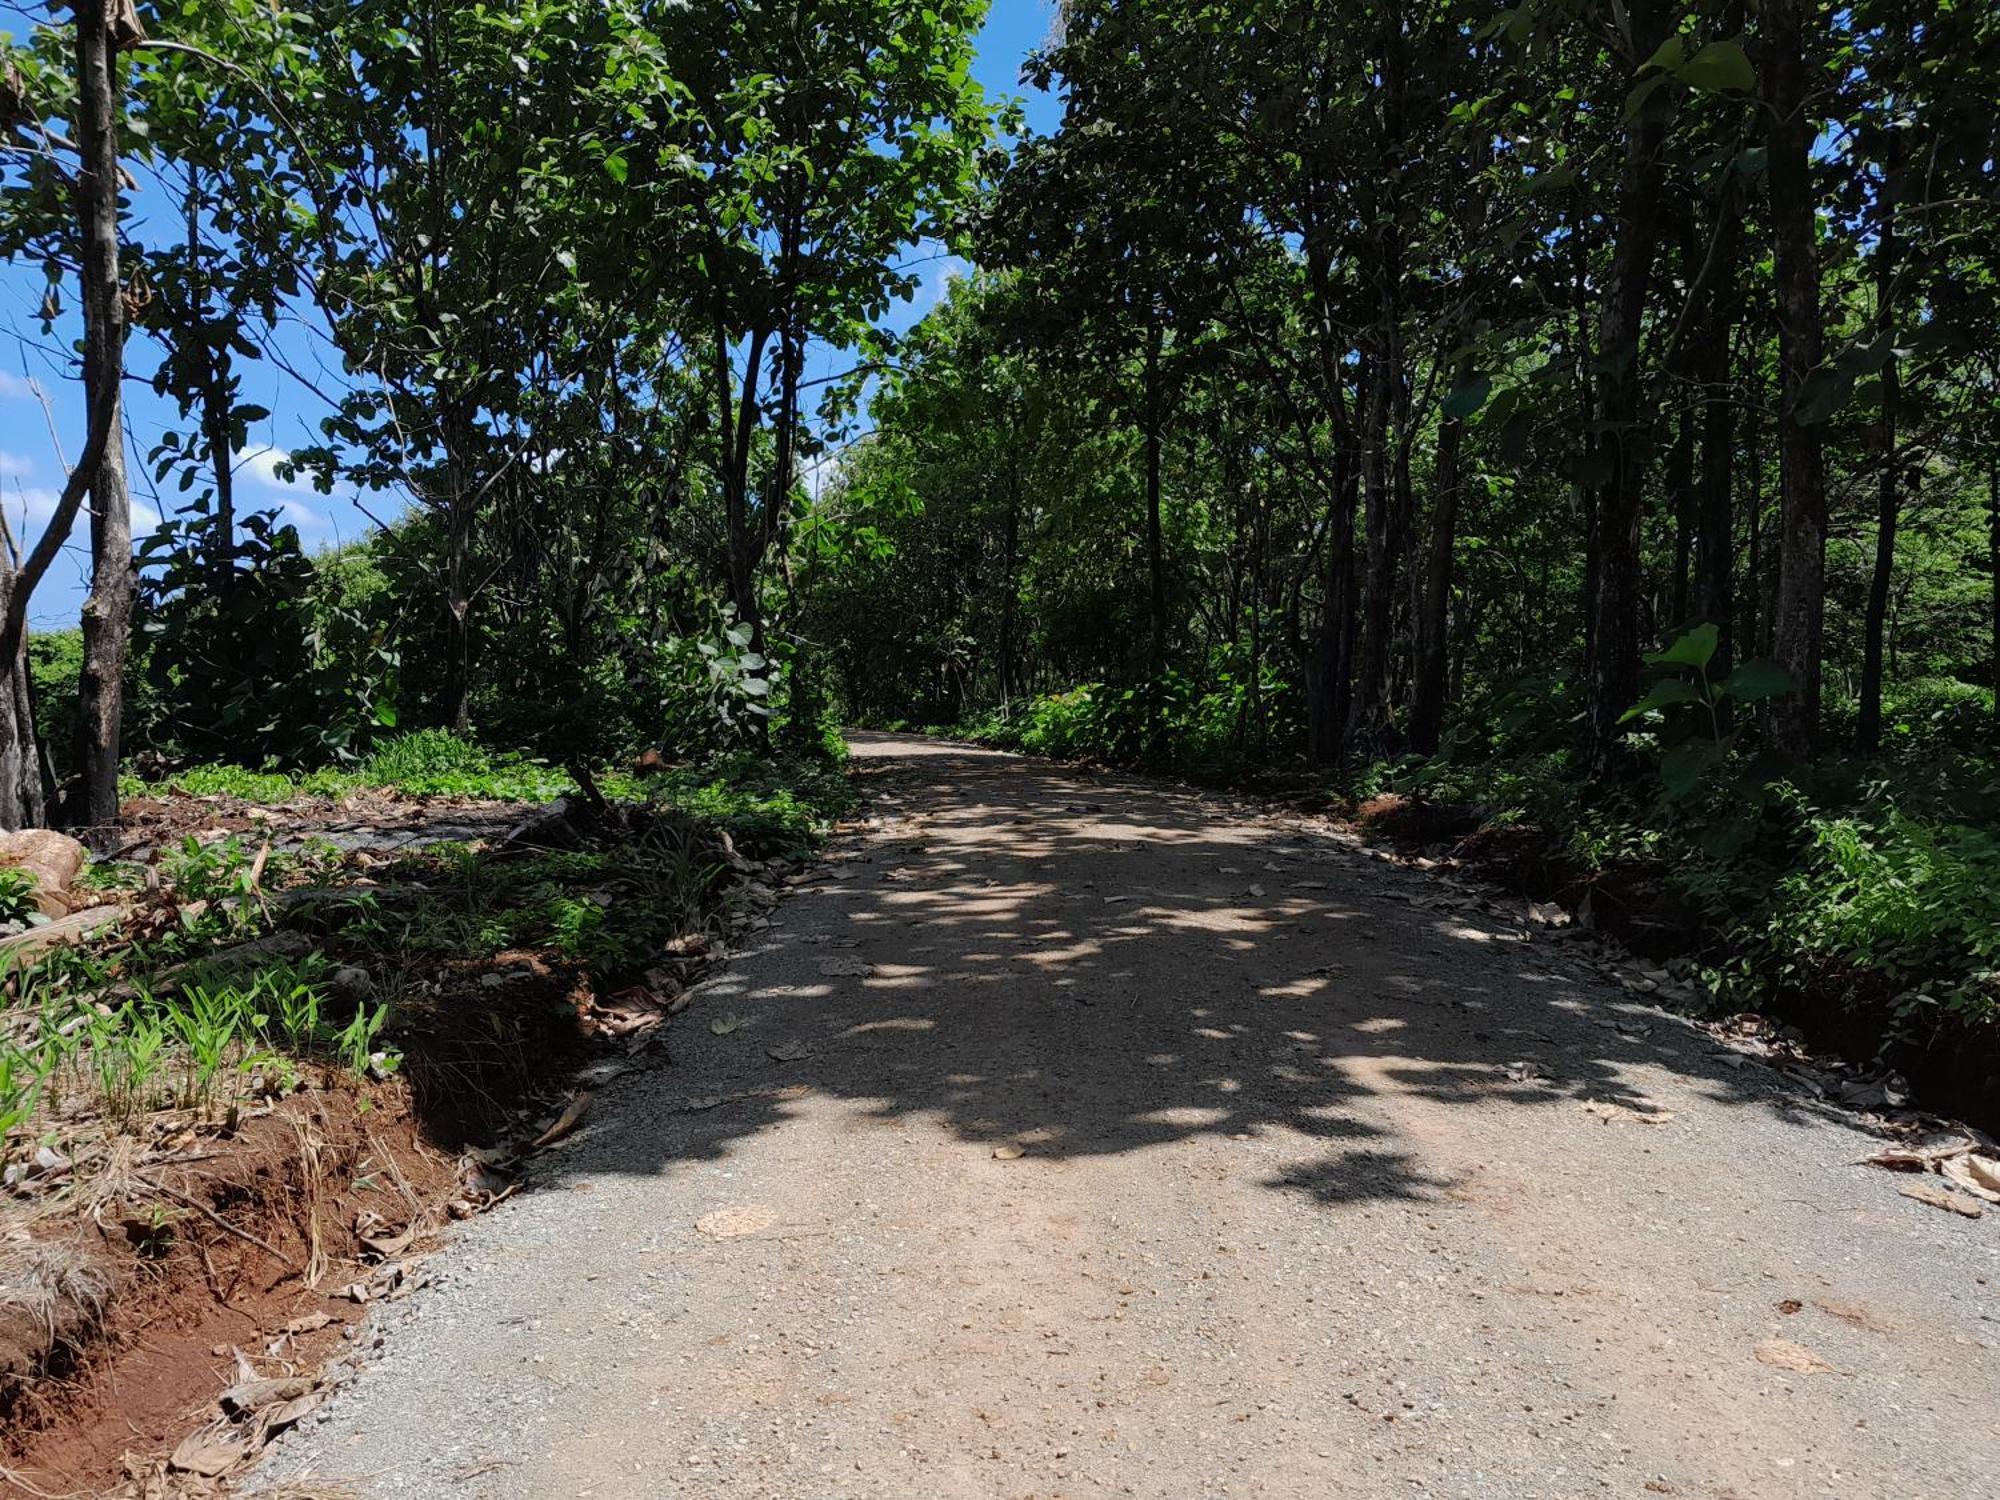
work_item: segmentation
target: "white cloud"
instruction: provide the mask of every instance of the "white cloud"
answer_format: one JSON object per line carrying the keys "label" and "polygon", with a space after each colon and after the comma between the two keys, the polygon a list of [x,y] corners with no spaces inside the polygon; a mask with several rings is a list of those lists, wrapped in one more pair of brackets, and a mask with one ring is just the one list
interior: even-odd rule
{"label": "white cloud", "polygon": [[36,395],[36,388],[32,382],[25,378],[5,370],[0,370],[0,399],[33,399]]}
{"label": "white cloud", "polygon": [[34,463],[25,457],[5,450],[0,450],[0,479],[25,479],[34,472]]}
{"label": "white cloud", "polygon": [[245,509],[267,504],[278,510],[283,521],[302,531],[329,530],[331,523],[326,514],[307,498],[318,494],[309,475],[302,470],[289,480],[279,477],[278,466],[289,461],[291,454],[281,449],[264,445],[237,453],[238,472],[254,490],[263,491],[262,496],[249,495],[241,503]]}
{"label": "white cloud", "polygon": [[[0,502],[4,502],[10,524],[14,527],[18,545],[23,532],[32,528],[36,535],[53,516],[60,498],[58,491],[40,485],[15,485],[0,493]],[[155,509],[140,500],[132,499],[130,503],[131,525],[135,537],[143,537],[162,525],[162,517]],[[88,523],[85,513],[80,512],[71,532],[72,543],[87,543]]]}
{"label": "white cloud", "polygon": [[239,452],[236,457],[238,467],[248,472],[254,481],[271,490],[286,493],[314,493],[313,484],[308,474],[300,472],[287,481],[277,473],[279,464],[289,462],[291,455],[284,450],[265,446]]}
{"label": "white cloud", "polygon": [[952,281],[966,277],[970,268],[964,260],[954,255],[946,257],[937,267],[927,287],[926,305],[935,305],[944,301],[948,295]]}
{"label": "white cloud", "polygon": [[302,531],[326,529],[330,524],[326,516],[314,508],[299,501],[287,499],[278,506],[282,519],[287,523]]}

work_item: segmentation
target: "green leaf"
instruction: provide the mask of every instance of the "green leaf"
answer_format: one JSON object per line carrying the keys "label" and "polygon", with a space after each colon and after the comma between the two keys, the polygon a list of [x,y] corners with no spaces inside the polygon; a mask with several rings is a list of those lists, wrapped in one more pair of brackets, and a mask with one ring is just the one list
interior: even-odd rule
{"label": "green leaf", "polygon": [[1712,659],[1719,645],[1719,628],[1711,623],[1695,627],[1678,638],[1665,651],[1645,657],[1648,664],[1684,666],[1703,671]]}
{"label": "green leaf", "polygon": [[1749,93],[1755,90],[1757,83],[1755,70],[1741,44],[1732,40],[1708,43],[1676,70],[1679,78],[1691,88],[1710,93]]}
{"label": "green leaf", "polygon": [[1668,37],[1640,67],[1638,71],[1642,74],[1654,69],[1661,69],[1671,73],[1680,71],[1685,55],[1684,39],[1677,34]]}
{"label": "green leaf", "polygon": [[1686,742],[1670,750],[1662,757],[1661,768],[1662,783],[1671,797],[1680,798],[1692,792],[1726,757],[1725,747],[1715,741],[1700,739]]}
{"label": "green leaf", "polygon": [[1627,96],[1624,109],[1624,120],[1629,121],[1638,115],[1652,94],[1668,81],[1672,75],[1662,72],[1656,72],[1643,79]]}
{"label": "green leaf", "polygon": [[1760,701],[1782,696],[1796,690],[1796,683],[1789,673],[1775,662],[1759,659],[1745,662],[1736,668],[1722,685],[1720,691],[1740,701]]}
{"label": "green leaf", "polygon": [[604,170],[613,180],[622,185],[628,180],[629,167],[625,158],[620,154],[613,152],[606,155],[603,161]]}
{"label": "green leaf", "polygon": [[1442,409],[1447,418],[1466,419],[1475,415],[1485,406],[1493,391],[1494,383],[1490,376],[1479,375],[1456,387],[1445,399]]}
{"label": "green leaf", "polygon": [[1693,684],[1684,678],[1668,677],[1654,682],[1645,696],[1622,716],[1620,722],[1628,722],[1654,710],[1682,704],[1701,702],[1701,695]]}

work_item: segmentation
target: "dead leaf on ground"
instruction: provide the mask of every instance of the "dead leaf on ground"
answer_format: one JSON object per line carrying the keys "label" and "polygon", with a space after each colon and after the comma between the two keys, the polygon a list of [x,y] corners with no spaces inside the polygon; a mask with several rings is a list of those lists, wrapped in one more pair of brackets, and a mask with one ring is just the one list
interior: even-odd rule
{"label": "dead leaf on ground", "polygon": [[261,1419],[261,1437],[266,1441],[284,1428],[294,1425],[320,1407],[326,1399],[326,1391],[314,1391],[268,1409]]}
{"label": "dead leaf on ground", "polygon": [[805,1060],[813,1056],[813,1049],[805,1040],[793,1039],[767,1049],[767,1054],[772,1060],[780,1062],[796,1062]]}
{"label": "dead leaf on ground", "polygon": [[709,1024],[709,1028],[712,1033],[719,1036],[728,1035],[740,1029],[746,1023],[743,1017],[733,1014],[712,1019]]}
{"label": "dead leaf on ground", "polygon": [[1540,1065],[1532,1061],[1523,1060],[1507,1064],[1505,1070],[1508,1080],[1516,1082],[1528,1082],[1546,1077]]}
{"label": "dead leaf on ground", "polygon": [[1755,1348],[1756,1358],[1762,1363],[1777,1368],[1803,1374],[1841,1373],[1804,1347],[1788,1340],[1770,1339],[1758,1343]]}
{"label": "dead leaf on ground", "polygon": [[558,1117],[531,1142],[530,1150],[539,1150],[554,1144],[565,1138],[575,1130],[592,1103],[594,1095],[586,1090],[576,1095]]}
{"label": "dead leaf on ground", "polygon": [[225,1429],[211,1428],[188,1436],[175,1449],[169,1460],[171,1469],[208,1478],[218,1477],[234,1467],[248,1456],[251,1446],[245,1439]]}
{"label": "dead leaf on ground", "polygon": [[354,1230],[357,1240],[370,1251],[382,1259],[391,1259],[403,1253],[417,1237],[417,1226],[414,1222],[398,1231],[379,1215],[371,1211],[364,1210],[356,1216]]}
{"label": "dead leaf on ground", "polygon": [[1942,1164],[1939,1171],[1956,1185],[1990,1202],[2000,1203],[2000,1160],[1977,1154],[1967,1154]]}
{"label": "dead leaf on ground", "polygon": [[1647,1125],[1662,1125],[1675,1119],[1674,1112],[1648,1104],[1644,1109],[1606,1101],[1584,1101],[1581,1106],[1585,1111],[1598,1117],[1605,1123],[1637,1123]]}
{"label": "dead leaf on ground", "polygon": [[1020,1159],[1026,1155],[1024,1148],[1017,1144],[1008,1143],[996,1147],[992,1153],[993,1159],[1001,1161],[1011,1161]]}
{"label": "dead leaf on ground", "polygon": [[224,1390],[218,1399],[224,1410],[237,1417],[252,1415],[269,1407],[278,1406],[298,1400],[313,1391],[313,1382],[302,1378],[268,1378],[243,1381]]}
{"label": "dead leaf on ground", "polygon": [[1901,1196],[1971,1219],[1982,1218],[1984,1210],[1979,1201],[1966,1195],[1923,1181],[1901,1189]]}
{"label": "dead leaf on ground", "polygon": [[335,1321],[331,1315],[324,1313],[314,1313],[292,1319],[287,1323],[285,1331],[293,1336],[317,1331],[330,1325]]}
{"label": "dead leaf on ground", "polygon": [[873,966],[858,957],[834,957],[820,962],[819,973],[826,977],[850,977],[863,978],[872,976],[874,972]]}
{"label": "dead leaf on ground", "polygon": [[771,1228],[776,1222],[776,1216],[769,1208],[756,1205],[739,1205],[720,1209],[697,1220],[695,1226],[697,1231],[711,1238],[730,1239],[753,1236]]}

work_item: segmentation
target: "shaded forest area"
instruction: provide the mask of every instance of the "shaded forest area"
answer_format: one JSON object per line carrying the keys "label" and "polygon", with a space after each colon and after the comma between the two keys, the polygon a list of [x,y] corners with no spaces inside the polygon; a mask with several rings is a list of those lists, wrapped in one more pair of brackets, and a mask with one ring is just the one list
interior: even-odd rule
{"label": "shaded forest area", "polygon": [[[1030,72],[1063,101],[1061,129],[1018,146],[970,231],[978,271],[920,329],[826,509],[880,537],[873,557],[814,569],[808,629],[835,654],[850,702],[873,720],[940,723],[1000,744],[1294,788],[1322,785],[1390,827],[1395,796],[1420,804],[1400,824],[1685,961],[1725,1006],[1775,1003],[1858,1046],[1914,1038],[1914,1066],[1938,1065],[1996,1003],[1996,672],[2000,672],[2000,292],[1994,269],[2000,22],[1988,7],[1887,4],[1121,4],[1076,0]],[[1991,1095],[1990,1068],[1956,1059],[1958,1085]]]}
{"label": "shaded forest area", "polygon": [[[64,477],[30,493],[9,431],[0,583],[0,1316],[0,1456],[55,1492],[235,1472],[324,1392],[221,1415],[196,1447],[173,1447],[224,1315],[273,1334],[255,1375],[309,1371],[371,1300],[401,1295],[407,1251],[514,1193],[527,1160],[575,1131],[594,1089],[651,1057],[716,965],[753,939],[852,800],[841,725],[920,725],[1010,748],[1262,790],[1514,885],[1535,920],[1612,932],[1660,965],[1645,993],[1752,1018],[1770,1053],[1830,1042],[1855,1062],[1809,1086],[1863,1109],[1926,1103],[2000,1121],[2000,11],[1961,1],[1064,0],[1012,100],[984,89],[985,0],[74,0],[0,44],[0,285],[9,300],[6,401]],[[315,550],[249,470],[368,520],[361,540]],[[165,1327],[195,1332],[144,1405],[115,1362]],[[39,627],[79,557],[89,577],[73,631]]]}
{"label": "shaded forest area", "polygon": [[[16,664],[0,721],[0,823],[105,829],[148,786],[273,798],[380,785],[501,795],[645,796],[622,770],[647,764],[724,807],[822,781],[841,722],[927,724],[1021,748],[1284,789],[1488,863],[1684,965],[1720,1005],[1771,1005],[1935,1063],[1992,1029],[2000,928],[1995,764],[2000,628],[2000,298],[1992,260],[2000,20],[1978,5],[1535,1],[1517,6],[1073,0],[1022,80],[1061,105],[1046,133],[973,78],[978,0],[767,7],[561,0],[494,6],[87,0],[8,49],[0,249],[45,291],[24,345],[83,440],[60,493],[6,553],[0,658]],[[238,492],[273,370],[307,400],[317,436],[278,463],[378,522],[365,541],[318,553]],[[86,531],[92,582],[78,633],[28,635],[29,598]],[[889,316],[949,253],[968,268],[908,334]],[[141,381],[181,419],[135,453],[122,397]],[[133,546],[134,493],[172,515]]]}

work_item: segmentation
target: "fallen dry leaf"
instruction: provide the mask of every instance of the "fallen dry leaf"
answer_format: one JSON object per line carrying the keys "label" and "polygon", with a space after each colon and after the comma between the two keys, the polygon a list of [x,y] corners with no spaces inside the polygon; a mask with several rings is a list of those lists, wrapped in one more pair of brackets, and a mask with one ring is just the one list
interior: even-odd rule
{"label": "fallen dry leaf", "polygon": [[1771,1339],[1757,1343],[1754,1354],[1760,1362],[1780,1369],[1807,1374],[1840,1373],[1803,1346],[1787,1340]]}
{"label": "fallen dry leaf", "polygon": [[770,1209],[755,1205],[738,1205],[724,1208],[697,1220],[695,1226],[698,1232],[715,1239],[728,1239],[748,1237],[765,1231],[776,1223],[776,1216]]}
{"label": "fallen dry leaf", "polygon": [[1984,1211],[1979,1201],[1971,1197],[1928,1182],[1921,1182],[1902,1189],[1901,1196],[1972,1219],[1981,1218]]}
{"label": "fallen dry leaf", "polygon": [[1977,1159],[1969,1155],[1940,1161],[1937,1169],[1940,1175],[1955,1187],[1976,1198],[1989,1203],[2000,1203],[2000,1188],[1989,1186],[1971,1164]]}
{"label": "fallen dry leaf", "polygon": [[253,1414],[269,1407],[291,1402],[310,1393],[313,1388],[312,1381],[300,1378],[268,1378],[248,1380],[232,1386],[222,1392],[218,1399],[224,1410],[238,1417]]}
{"label": "fallen dry leaf", "polygon": [[709,1024],[709,1028],[712,1033],[719,1036],[728,1035],[741,1028],[746,1023],[742,1017],[735,1015],[729,1015],[712,1019]]}
{"label": "fallen dry leaf", "polygon": [[574,1131],[592,1103],[594,1095],[587,1091],[579,1093],[550,1125],[530,1143],[530,1150],[540,1150],[565,1138]]}
{"label": "fallen dry leaf", "polygon": [[1025,1154],[1024,1148],[1016,1144],[1009,1143],[998,1146],[992,1152],[993,1159],[1001,1161],[1011,1161],[1021,1159]]}
{"label": "fallen dry leaf", "polygon": [[874,972],[872,965],[857,957],[835,957],[821,961],[818,972],[824,977],[850,977],[863,978],[872,976]]}
{"label": "fallen dry leaf", "polygon": [[294,1335],[298,1335],[315,1331],[327,1327],[335,1321],[330,1314],[323,1313],[314,1313],[289,1320],[286,1326],[286,1333]]}
{"label": "fallen dry leaf", "polygon": [[212,1429],[190,1435],[177,1446],[169,1460],[170,1468],[208,1478],[221,1476],[248,1456],[250,1445],[244,1439],[225,1429]]}
{"label": "fallen dry leaf", "polygon": [[1959,1164],[1970,1178],[1988,1191],[2000,1193],[2000,1159],[1980,1154],[1969,1154],[1959,1159]]}
{"label": "fallen dry leaf", "polygon": [[781,1062],[794,1062],[806,1060],[813,1055],[813,1048],[801,1039],[793,1039],[767,1049],[767,1055],[773,1060]]}
{"label": "fallen dry leaf", "polygon": [[294,1424],[320,1407],[326,1399],[325,1391],[313,1391],[272,1407],[264,1413],[261,1419],[261,1437],[267,1440],[278,1431]]}
{"label": "fallen dry leaf", "polygon": [[1584,1101],[1581,1106],[1585,1111],[1598,1117],[1605,1123],[1638,1123],[1648,1125],[1662,1125],[1675,1119],[1674,1112],[1657,1107],[1637,1108],[1606,1101]]}

